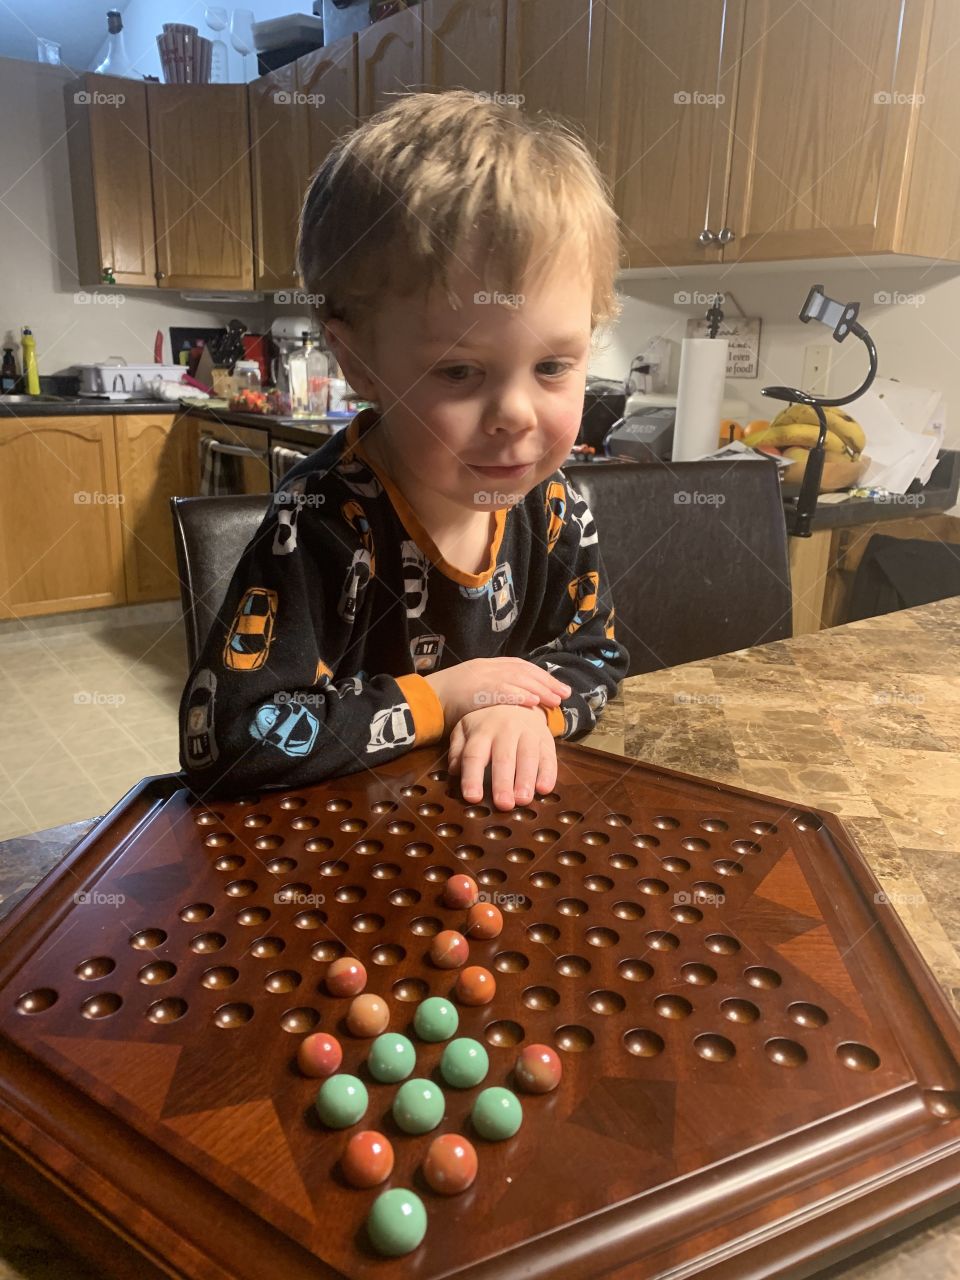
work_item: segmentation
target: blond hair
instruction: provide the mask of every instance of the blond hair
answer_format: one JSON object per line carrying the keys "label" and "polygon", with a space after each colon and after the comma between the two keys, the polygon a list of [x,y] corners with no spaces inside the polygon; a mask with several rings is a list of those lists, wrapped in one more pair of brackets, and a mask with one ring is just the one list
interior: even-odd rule
{"label": "blond hair", "polygon": [[612,322],[621,311],[614,284],[620,255],[619,224],[600,173],[582,141],[571,128],[551,118],[530,119],[514,106],[464,90],[405,94],[336,143],[315,174],[301,211],[297,249],[298,267],[305,291],[319,298],[317,312],[321,321],[336,317],[360,326],[386,291],[404,296],[439,285],[454,308],[460,301],[450,287],[450,268],[476,248],[481,253],[483,290],[510,298],[523,294],[523,283],[543,276],[570,252],[581,255],[585,277],[592,282],[591,328]]}

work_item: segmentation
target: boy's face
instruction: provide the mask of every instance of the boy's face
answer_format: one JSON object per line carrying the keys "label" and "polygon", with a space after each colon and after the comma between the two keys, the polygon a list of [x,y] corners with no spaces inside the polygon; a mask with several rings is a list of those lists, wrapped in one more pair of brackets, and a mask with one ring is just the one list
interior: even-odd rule
{"label": "boy's face", "polygon": [[328,324],[330,341],[352,388],[382,407],[375,446],[406,496],[439,519],[456,517],[455,509],[479,512],[512,505],[564,463],[578,434],[582,414],[591,329],[592,283],[576,270],[554,269],[526,295],[516,311],[483,292],[475,272],[458,265],[451,283],[464,305],[454,311],[440,291],[409,299],[387,295],[362,334],[336,319]]}

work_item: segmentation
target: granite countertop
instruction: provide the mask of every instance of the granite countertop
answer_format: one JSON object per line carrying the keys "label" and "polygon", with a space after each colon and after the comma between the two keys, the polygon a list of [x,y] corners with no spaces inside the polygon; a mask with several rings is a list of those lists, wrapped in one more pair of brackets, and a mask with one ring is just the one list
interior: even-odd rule
{"label": "granite countertop", "polygon": [[160,413],[175,413],[180,411],[180,404],[161,401],[151,398],[132,400],[109,400],[93,398],[61,397],[47,399],[39,397],[31,402],[8,403],[0,399],[0,418],[23,419],[39,417],[69,417],[101,415]]}
{"label": "granite countertop", "polygon": [[[596,730],[582,744],[755,790],[839,814],[953,1005],[960,1011],[960,599],[956,598],[627,679]],[[957,1275],[956,1260],[960,1255],[960,1211],[947,1211],[828,1272],[832,1280],[926,1280]],[[0,1194],[0,1280],[89,1280],[92,1274],[30,1216]],[[0,843],[0,916],[5,912],[92,827],[93,820]]]}

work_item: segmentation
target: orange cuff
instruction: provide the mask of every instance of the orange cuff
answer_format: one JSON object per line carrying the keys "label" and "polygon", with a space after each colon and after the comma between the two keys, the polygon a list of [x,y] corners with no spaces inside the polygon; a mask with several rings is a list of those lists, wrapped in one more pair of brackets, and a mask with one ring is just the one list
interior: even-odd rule
{"label": "orange cuff", "polygon": [[394,678],[404,698],[410,706],[414,722],[415,734],[415,746],[440,740],[444,733],[444,716],[443,705],[432,687],[424,677],[418,674],[409,674]]}
{"label": "orange cuff", "polygon": [[563,735],[565,728],[565,721],[561,707],[547,707],[539,704],[546,717],[548,727],[552,735],[556,738]]}

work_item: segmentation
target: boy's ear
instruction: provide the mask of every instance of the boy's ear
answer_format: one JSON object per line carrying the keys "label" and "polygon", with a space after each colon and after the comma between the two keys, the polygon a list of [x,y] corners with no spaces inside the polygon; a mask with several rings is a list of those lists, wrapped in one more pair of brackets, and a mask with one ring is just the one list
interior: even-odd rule
{"label": "boy's ear", "polygon": [[361,398],[376,403],[379,398],[379,393],[366,362],[368,347],[356,329],[344,320],[333,318],[323,321],[327,343],[341,368],[348,384]]}

